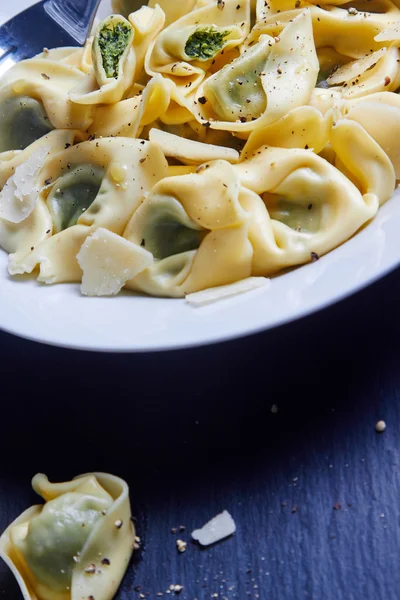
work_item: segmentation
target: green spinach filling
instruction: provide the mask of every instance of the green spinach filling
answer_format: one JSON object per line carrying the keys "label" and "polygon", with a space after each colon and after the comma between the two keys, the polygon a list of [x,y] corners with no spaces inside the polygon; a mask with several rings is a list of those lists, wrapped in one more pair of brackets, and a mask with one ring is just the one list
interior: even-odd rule
{"label": "green spinach filling", "polygon": [[118,22],[115,26],[108,23],[100,32],[98,42],[102,58],[104,70],[108,78],[117,78],[119,73],[119,62],[127,47],[132,33],[132,29],[123,23]]}
{"label": "green spinach filling", "polygon": [[48,133],[53,129],[42,103],[37,100],[27,96],[17,96],[8,98],[0,104],[0,152],[15,150],[23,150],[40,138]]}
{"label": "green spinach filling", "polygon": [[142,233],[142,245],[153,254],[156,259],[161,260],[171,256],[198,249],[203,239],[207,232],[202,229],[194,229],[188,226],[188,218],[183,209],[176,200],[169,197],[160,196],[147,205],[146,224]]}
{"label": "green spinach filling", "polygon": [[264,44],[260,43],[242,53],[243,54],[224,67],[204,84],[204,95],[211,103],[214,111],[222,120],[247,122],[260,117],[265,110],[267,101],[261,77],[267,61],[270,48]]}
{"label": "green spinach filling", "polygon": [[28,534],[25,540],[19,543],[21,550],[28,565],[38,582],[57,592],[65,592],[71,585],[73,570],[81,552],[87,540],[97,523],[102,517],[102,512],[109,508],[110,502],[104,499],[72,492],[59,497],[47,503],[40,514],[34,517],[30,522]]}
{"label": "green spinach filling", "polygon": [[305,198],[294,201],[277,195],[266,193],[264,198],[271,218],[282,223],[295,231],[314,234],[320,230],[322,222],[322,210],[321,201],[317,198]]}
{"label": "green spinach filling", "polygon": [[185,54],[190,57],[196,59],[206,60],[214,58],[222,49],[225,44],[226,38],[232,33],[228,30],[222,31],[216,28],[211,26],[212,27],[198,28],[188,39],[185,46]]}
{"label": "green spinach filling", "polygon": [[89,208],[96,198],[99,192],[104,176],[104,169],[96,166],[88,165],[83,165],[72,168],[55,182],[52,190],[47,199],[47,206],[53,219],[54,228],[54,232],[58,233],[76,224],[81,216]]}

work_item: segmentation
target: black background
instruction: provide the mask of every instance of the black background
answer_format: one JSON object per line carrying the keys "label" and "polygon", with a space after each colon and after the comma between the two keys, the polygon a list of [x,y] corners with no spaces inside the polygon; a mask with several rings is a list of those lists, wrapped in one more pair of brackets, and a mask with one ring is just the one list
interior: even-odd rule
{"label": "black background", "polygon": [[[400,598],[400,482],[398,465],[400,442],[400,270],[364,291],[324,311],[278,329],[238,341],[193,350],[143,355],[107,355],[59,350],[0,334],[1,411],[0,458],[0,529],[36,500],[29,481],[38,470],[47,473],[51,480],[65,480],[86,471],[107,470],[128,480],[142,550],[136,554],[117,599],[156,598],[174,584],[184,585],[180,600],[237,599],[299,600],[388,600]],[[190,532],[224,509],[229,509],[237,524],[237,535],[204,551],[190,541]],[[0,597],[16,600],[22,596],[4,564],[0,568]],[[179,555],[174,544],[178,537],[189,541],[187,552]],[[373,429],[378,419],[385,419],[388,429],[381,435]],[[169,530],[182,524],[186,530],[174,536]],[[280,408],[276,415],[270,411],[274,403]]]}

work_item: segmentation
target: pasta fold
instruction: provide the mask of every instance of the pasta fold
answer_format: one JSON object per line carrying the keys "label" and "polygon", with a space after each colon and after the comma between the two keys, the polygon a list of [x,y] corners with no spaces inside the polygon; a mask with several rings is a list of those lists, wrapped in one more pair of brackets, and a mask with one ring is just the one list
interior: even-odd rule
{"label": "pasta fold", "polygon": [[33,58],[16,64],[3,76],[0,86],[0,160],[2,152],[13,150],[22,150],[53,129],[73,129],[86,130],[90,125],[93,119],[93,111],[91,107],[81,107],[72,103],[69,98],[69,91],[85,79],[84,74],[76,67],[48,58]]}
{"label": "pasta fold", "polygon": [[394,167],[396,179],[400,179],[400,98],[398,94],[390,93],[378,93],[347,103],[345,113],[345,119],[351,120],[357,122],[377,143],[388,156]]}
{"label": "pasta fold", "polygon": [[[126,138],[104,138],[97,141],[84,142],[55,155],[45,164],[40,176],[43,183],[47,182],[39,196],[40,205],[45,204],[52,217],[52,228],[53,236],[41,243],[28,253],[20,252],[9,257],[9,270],[11,274],[31,273],[36,267],[40,267],[38,281],[46,283],[76,282],[81,280],[82,273],[76,257],[87,236],[98,228],[105,228],[117,234],[122,234],[132,214],[140,204],[143,198],[159,180],[164,178],[168,172],[167,161],[158,146],[144,141],[133,140]],[[70,165],[76,165],[74,170]]]}
{"label": "pasta fold", "polygon": [[269,275],[285,267],[311,261],[328,252],[348,239],[363,225],[375,215],[379,206],[379,198],[369,190],[363,195],[351,181],[332,165],[309,150],[264,148],[245,161],[234,167],[247,191],[241,202],[247,211],[251,222],[249,235],[254,249],[253,275]]}
{"label": "pasta fold", "polygon": [[174,81],[184,95],[188,94],[201,83],[212,63],[219,56],[229,55],[229,51],[240,45],[249,32],[250,26],[250,9],[249,0],[243,0],[239,3],[234,0],[226,0],[221,11],[217,2],[213,2],[182,17],[163,30],[149,49],[146,58],[145,68],[148,75],[153,76],[160,72]]}
{"label": "pasta fold", "polygon": [[396,181],[395,171],[393,165],[388,156],[362,126],[355,121],[344,119],[339,121],[332,127],[331,140],[332,149],[336,152],[336,166],[359,188],[365,199],[370,198],[380,206],[387,201],[394,192]]}
{"label": "pasta fold", "polygon": [[189,110],[190,104],[174,83],[158,74],[150,80],[144,91],[140,91],[134,96],[109,107],[97,107],[93,123],[89,130],[90,135],[100,136],[137,137],[142,133],[144,127],[153,123],[159,119],[165,124],[184,124],[194,118]]}
{"label": "pasta fold", "polygon": [[240,202],[240,185],[231,165],[223,160],[204,164],[196,173],[167,178],[157,184],[150,195],[134,214],[124,234],[127,239],[148,249],[156,259],[154,265],[144,271],[127,284],[128,289],[139,290],[155,295],[181,297],[188,293],[233,282],[250,276],[253,251],[247,236],[247,218]]}
{"label": "pasta fold", "polygon": [[99,600],[112,600],[126,571],[133,550],[135,532],[131,517],[128,485],[122,480],[109,474],[95,473],[79,477],[69,482],[58,484],[51,484],[45,475],[39,474],[32,479],[33,489],[45,500],[45,504],[34,506],[26,511],[6,529],[0,539],[0,555],[12,571],[20,587],[24,600],[80,600],[84,598],[95,598]]}
{"label": "pasta fold", "polygon": [[247,48],[241,56],[212,76],[201,86],[194,102],[194,113],[199,121],[212,128],[247,133],[268,125],[285,116],[290,110],[308,103],[317,79],[319,67],[313,39],[311,16],[310,11],[303,11],[283,31],[278,40],[274,40],[268,36],[262,36],[257,43]]}
{"label": "pasta fold", "polygon": [[[40,195],[43,183],[40,170],[31,183],[29,191],[34,196],[32,210],[27,214],[22,213],[22,218],[20,222],[12,222],[0,217],[0,247],[9,253],[20,253],[25,254],[51,235],[53,225],[51,217],[46,205]],[[0,207],[4,201],[2,197],[6,184],[15,174],[18,168],[44,150],[44,156],[48,156],[47,161],[53,155],[64,150],[65,146],[73,143],[76,132],[65,130],[59,130],[51,132],[32,144],[25,150],[11,153],[7,160],[0,161]],[[14,197],[17,211],[21,203],[20,198]],[[26,176],[23,177],[26,185]]]}
{"label": "pasta fold", "polygon": [[93,68],[81,83],[72,90],[70,97],[73,102],[78,105],[109,104],[115,103],[122,99],[126,91],[133,85],[136,69],[136,58],[133,46],[135,34],[133,27],[123,16],[112,15],[99,24],[91,46]]}
{"label": "pasta fold", "polygon": [[[337,6],[329,6],[322,8],[318,5],[307,8],[311,13],[314,42],[317,50],[328,48],[332,49],[340,55],[348,58],[359,59],[370,53],[378,50],[387,44],[377,41],[376,36],[387,28],[390,23],[397,21],[400,17],[400,9],[394,8],[392,13],[350,12],[345,8],[341,8]],[[300,8],[271,15],[257,22],[246,41],[247,45],[257,42],[261,35],[279,36],[285,27],[305,10]],[[367,3],[370,8],[371,3]]]}
{"label": "pasta fold", "polygon": [[[179,2],[172,2],[169,0],[150,0],[148,4],[150,8],[155,8],[158,4],[165,14],[166,18],[166,24],[167,26],[176,21],[183,16],[191,12],[196,6],[196,0],[179,0]],[[113,0],[112,2],[113,12],[121,14],[126,18],[128,18],[130,14],[137,10],[138,6],[138,0]]]}
{"label": "pasta fold", "polygon": [[332,118],[331,114],[323,115],[320,111],[313,107],[309,106],[302,106],[293,109],[280,119],[262,128],[256,130],[251,133],[246,144],[243,149],[242,154],[242,159],[247,159],[257,150],[263,146],[269,146],[285,148],[299,148],[312,149],[317,155],[328,143]]}
{"label": "pasta fold", "polygon": [[0,81],[0,244],[9,254],[9,273],[16,276],[34,272],[40,283],[82,282],[81,293],[91,296],[115,295],[124,288],[164,297],[180,297],[212,287],[223,286],[253,276],[269,276],[286,268],[312,262],[346,241],[369,222],[394,192],[400,175],[400,0],[332,0],[328,5],[314,0],[149,0],[148,6],[133,0],[111,0],[115,13],[93,27],[83,48],[55,48],[14,66]]}

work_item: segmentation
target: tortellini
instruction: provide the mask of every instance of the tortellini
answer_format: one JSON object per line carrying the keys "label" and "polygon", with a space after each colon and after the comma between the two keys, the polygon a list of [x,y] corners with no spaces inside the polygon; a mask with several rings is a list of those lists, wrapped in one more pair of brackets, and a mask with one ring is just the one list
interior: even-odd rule
{"label": "tortellini", "polygon": [[135,531],[131,518],[128,485],[122,480],[109,474],[95,473],[78,477],[70,482],[55,484],[50,483],[45,475],[39,474],[34,477],[32,483],[33,489],[45,500],[45,504],[31,507],[10,525],[0,538],[0,555],[15,575],[25,600],[80,600],[84,598],[94,598],[98,600],[112,600],[126,571],[134,546]]}
{"label": "tortellini", "polygon": [[82,272],[76,257],[86,238],[99,227],[103,227],[117,234],[121,235],[132,214],[140,204],[144,195],[150,191],[157,181],[168,174],[168,164],[160,149],[154,144],[126,138],[105,138],[97,141],[88,141],[66,149],[47,160],[40,174],[38,205],[46,209],[50,217],[52,237],[31,248],[29,252],[20,251],[10,256],[9,269],[12,274],[30,273],[39,265],[40,269],[38,280],[47,283],[52,283],[81,280]]}
{"label": "tortellini", "polygon": [[[375,39],[378,34],[386,29],[391,22],[400,20],[400,9],[396,9],[393,15],[353,11],[343,8],[328,5],[324,7],[317,5],[308,7],[311,14],[313,26],[313,36],[317,51],[322,48],[332,48],[342,56],[357,59],[381,48],[384,44]],[[263,34],[274,36],[279,36],[285,27],[289,23],[304,11],[304,7],[272,15],[258,21],[247,40],[248,45],[255,42]],[[368,1],[368,7],[373,6]]]}
{"label": "tortellini", "polygon": [[[56,130],[41,138],[22,151],[13,153],[7,159],[0,162],[0,247],[10,253],[20,253],[25,254],[41,242],[51,236],[53,226],[50,214],[43,200],[39,198],[39,192],[42,187],[41,169],[44,159],[48,160],[51,155],[59,153],[74,142],[75,132],[64,130]],[[43,158],[39,159],[39,171],[32,166],[29,181],[23,171],[24,186],[28,185],[28,189],[23,191],[28,192],[29,198],[25,198],[25,202],[15,194],[5,194],[7,183],[12,182],[19,169],[39,154]],[[12,219],[12,215],[20,213],[21,217]]]}
{"label": "tortellini", "polygon": [[[76,67],[68,64],[63,60],[56,60],[50,52],[50,57],[38,57],[23,61],[12,67],[0,81],[0,161],[2,152],[13,150],[23,150],[31,144],[54,129],[73,129],[86,130],[91,124],[93,120],[93,108],[81,107],[72,103],[69,97],[69,92],[85,79],[85,75]],[[72,50],[68,49],[67,56],[71,55]]]}
{"label": "tortellini", "polygon": [[[131,281],[126,287],[160,295],[180,296],[254,275],[268,276],[288,266],[308,262],[321,256],[335,247],[338,239],[345,241],[377,213],[383,189],[376,186],[374,174],[367,176],[368,184],[363,192],[336,168],[310,151],[295,149],[262,148],[240,164],[231,166],[223,161],[207,163],[201,172],[168,178],[156,185],[152,193],[134,214],[124,234],[127,239],[148,249],[157,262]],[[384,185],[393,192],[394,179]],[[205,196],[205,189],[214,190],[213,194]]]}
{"label": "tortellini", "polygon": [[241,0],[240,4],[233,0],[225,0],[222,11],[216,2],[193,11],[179,19],[163,30],[149,49],[146,59],[146,70],[149,76],[153,76],[157,73],[161,73],[173,80],[182,90],[184,94],[190,93],[204,78],[208,69],[219,56],[223,59],[232,50],[238,47],[244,40],[250,26],[250,11],[249,0]]}
{"label": "tortellini", "polygon": [[166,178],[155,186],[151,194],[134,214],[124,234],[127,239],[137,244],[143,244],[156,258],[156,263],[128,283],[127,288],[164,296],[180,297],[185,294],[218,285],[227,284],[249,276],[251,272],[252,248],[247,236],[246,214],[240,202],[240,188],[239,179],[230,164],[224,161],[215,161],[206,164],[200,172]]}
{"label": "tortellini", "polygon": [[315,261],[350,238],[369,222],[393,193],[400,178],[400,7],[392,0],[336,0],[321,5],[317,0],[150,0],[147,6],[134,0],[112,0],[114,14],[101,21],[90,34],[83,48],[57,48],[16,65],[0,80],[0,246],[10,254],[8,266],[11,276],[34,273],[40,283],[81,282],[81,293],[90,296],[112,296],[125,289],[176,299],[212,287],[228,285],[250,277],[267,277],[289,267]]}
{"label": "tortellini", "polygon": [[133,28],[126,19],[111,16],[100,24],[95,35],[93,45],[93,62],[97,81],[100,87],[108,84],[110,80],[117,80],[124,74],[125,62],[130,61],[132,53],[131,48],[134,36]]}
{"label": "tortellini", "polygon": [[101,104],[112,104],[121,100],[128,89],[133,85],[136,66],[136,59],[133,47],[134,33],[132,25],[123,16],[113,15],[99,24],[91,45],[93,67],[83,82],[74,89],[71,94],[71,99],[76,103],[84,105]]}
{"label": "tortellini", "polygon": [[268,36],[261,36],[258,43],[246,48],[241,56],[209,78],[199,90],[195,101],[195,114],[199,120],[212,128],[243,132],[249,132],[278,120],[294,108],[308,103],[317,80],[318,72],[318,61],[314,44],[310,11],[304,11],[288,24],[278,39],[274,39]]}
{"label": "tortellini", "polygon": [[379,206],[379,198],[373,193],[374,189],[366,189],[364,194],[346,177],[337,169],[311,151],[296,149],[263,148],[235,168],[238,171],[241,183],[249,192],[245,195],[244,206],[249,213],[250,225],[250,235],[254,249],[253,275],[271,274],[284,267],[309,261],[324,254],[353,235],[363,225],[376,214]]}

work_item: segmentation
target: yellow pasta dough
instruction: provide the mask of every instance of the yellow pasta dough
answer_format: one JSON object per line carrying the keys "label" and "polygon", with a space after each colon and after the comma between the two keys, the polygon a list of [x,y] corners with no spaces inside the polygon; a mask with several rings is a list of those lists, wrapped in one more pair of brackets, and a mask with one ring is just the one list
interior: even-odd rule
{"label": "yellow pasta dough", "polygon": [[288,267],[314,261],[352,237],[375,216],[380,206],[390,198],[400,178],[400,9],[397,0],[335,0],[322,4],[316,0],[215,0],[150,1],[141,8],[135,0],[113,0],[114,13],[98,24],[82,48],[57,48],[14,66],[0,81],[0,245],[9,255],[9,274],[35,273],[41,283],[77,282],[85,295],[114,295],[124,288],[172,298],[256,276],[266,277]]}
{"label": "yellow pasta dough", "polygon": [[45,504],[35,506],[27,510],[7,528],[0,539],[0,555],[10,568],[15,576],[25,600],[80,600],[84,598],[95,598],[99,600],[112,600],[127,568],[134,546],[135,531],[131,518],[128,485],[122,480],[109,474],[95,473],[81,476],[69,482],[54,484],[50,483],[45,475],[39,474],[32,479],[33,489],[45,500]]}
{"label": "yellow pasta dough", "polygon": [[250,7],[249,0],[243,0],[239,3],[234,0],[226,0],[222,11],[217,2],[213,2],[182,17],[173,23],[163,31],[149,48],[146,59],[146,70],[149,76],[153,76],[157,73],[162,73],[174,81],[182,90],[186,94],[191,92],[191,88],[195,88],[204,78],[213,61],[222,53],[226,53],[243,42],[250,27]]}
{"label": "yellow pasta dough", "polygon": [[308,10],[297,16],[284,30],[278,40],[274,40],[268,36],[262,36],[256,44],[246,49],[241,56],[208,79],[200,89],[195,100],[194,114],[202,123],[207,122],[211,128],[224,129],[241,132],[249,132],[274,122],[281,118],[295,107],[307,104],[317,80],[318,70],[318,62],[313,39],[311,15]]}
{"label": "yellow pasta dough", "polygon": [[51,216],[53,236],[26,252],[20,252],[10,256],[9,269],[11,274],[31,273],[36,267],[40,267],[38,280],[47,283],[81,281],[82,273],[76,257],[87,236],[98,228],[103,227],[117,234],[122,234],[127,223],[132,214],[139,205],[143,196],[150,191],[157,181],[167,175],[167,161],[157,145],[127,138],[105,138],[101,140],[85,142],[69,148],[54,156],[45,163],[40,175],[43,186],[39,196],[39,206],[45,205]]}
{"label": "yellow pasta dough", "polygon": [[89,107],[83,107],[72,103],[69,97],[70,91],[84,80],[85,76],[79,69],[64,62],[50,58],[42,58],[38,57],[18,63],[6,73],[0,81],[0,126],[1,130],[0,145],[0,151],[7,150],[22,149],[52,129],[75,129],[86,130],[90,125],[93,119],[93,109]]}

